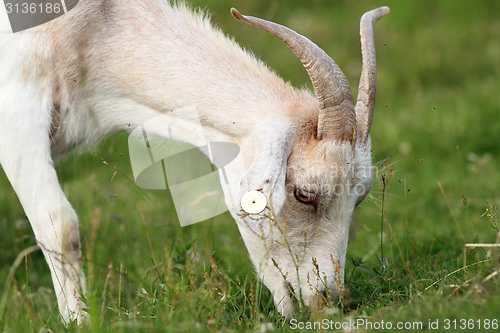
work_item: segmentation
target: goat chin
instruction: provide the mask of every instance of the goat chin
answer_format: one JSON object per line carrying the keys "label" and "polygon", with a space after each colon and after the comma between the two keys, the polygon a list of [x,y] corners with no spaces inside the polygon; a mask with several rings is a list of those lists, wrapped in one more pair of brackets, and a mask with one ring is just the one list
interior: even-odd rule
{"label": "goat chin", "polygon": [[[369,135],[374,106],[376,68],[373,29],[375,22],[390,11],[386,6],[366,13],[361,20],[361,38],[363,62],[358,99],[355,105],[347,80],[336,63],[310,40],[285,27],[231,10],[237,19],[275,35],[295,53],[308,72],[316,95],[293,87],[212,25],[205,14],[193,11],[183,4],[170,5],[167,1],[153,0],[110,1],[106,0],[81,0],[65,14],[39,26],[17,26],[12,34],[6,6],[0,8],[0,163],[21,202],[50,268],[61,315],[65,322],[86,320],[85,304],[79,299],[86,291],[82,268],[77,216],[61,189],[53,164],[54,160],[75,147],[92,146],[105,137],[119,131],[137,132],[140,138],[146,128],[152,137],[184,142],[201,148],[215,142],[230,143],[240,148],[238,157],[220,171],[226,203],[236,221],[257,272],[272,292],[277,306],[284,315],[292,315],[294,300],[304,301],[305,305],[320,304],[321,295],[328,294],[338,298],[342,291],[349,222],[356,206],[366,197],[371,186],[371,145]],[[259,201],[260,209],[242,209],[241,200],[250,191]],[[205,149],[205,153],[217,165],[216,158]]]}

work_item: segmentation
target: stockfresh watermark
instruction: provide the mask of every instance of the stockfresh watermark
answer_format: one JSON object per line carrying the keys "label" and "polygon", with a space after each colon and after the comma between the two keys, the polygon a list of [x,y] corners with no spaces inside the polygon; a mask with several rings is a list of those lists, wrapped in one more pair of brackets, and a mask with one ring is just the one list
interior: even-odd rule
{"label": "stockfresh watermark", "polygon": [[[169,189],[181,226],[186,226],[209,219],[230,210],[236,210],[238,206],[237,200],[238,188],[231,188],[239,183],[230,180],[231,175],[241,175],[245,171],[242,154],[238,145],[228,142],[210,142],[206,137],[195,106],[189,106],[156,117],[133,129],[128,141],[131,163],[135,181],[138,186],[145,189],[164,190]],[[177,120],[171,116],[172,112],[182,115],[183,119],[188,119],[189,133],[176,133],[171,124]],[[189,136],[189,141],[195,145],[174,140],[181,136]]]}

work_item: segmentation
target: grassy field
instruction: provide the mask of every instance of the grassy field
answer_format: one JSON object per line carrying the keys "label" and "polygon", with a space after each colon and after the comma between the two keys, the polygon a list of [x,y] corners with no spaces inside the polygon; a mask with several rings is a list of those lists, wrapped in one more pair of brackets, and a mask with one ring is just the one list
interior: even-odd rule
{"label": "grassy field", "polygon": [[[108,139],[91,153],[71,154],[60,161],[57,170],[64,190],[79,215],[89,293],[86,297],[92,320],[82,331],[103,332],[287,331],[311,323],[325,323],[334,328],[359,320],[371,321],[372,329],[396,327],[397,323],[427,329],[463,328],[492,331],[500,319],[500,253],[487,248],[468,249],[464,264],[464,243],[494,243],[498,238],[497,207],[500,203],[500,119],[500,1],[494,0],[477,2],[448,0],[297,1],[187,0],[194,6],[201,6],[211,13],[214,24],[255,53],[295,86],[310,86],[306,72],[291,52],[275,38],[234,20],[229,13],[230,6],[237,7],[242,13],[258,16],[284,24],[309,37],[335,59],[347,76],[355,96],[360,73],[359,18],[366,11],[382,5],[390,6],[392,12],[377,24],[378,90],[373,126],[371,131],[374,161],[379,171],[370,197],[359,207],[352,223],[346,272],[347,290],[339,307],[322,313],[301,311],[294,322],[282,319],[275,309],[269,291],[256,279],[238,230],[229,213],[188,227],[180,228],[171,199],[165,191],[142,191],[133,183],[126,134],[121,134]],[[20,253],[36,244],[28,222],[19,203],[4,174],[0,172],[0,304],[6,304],[4,313],[0,313],[0,332],[44,332],[79,331],[75,325],[65,329],[60,320],[48,268],[39,249],[24,256]],[[359,331],[372,330],[365,325]]]}

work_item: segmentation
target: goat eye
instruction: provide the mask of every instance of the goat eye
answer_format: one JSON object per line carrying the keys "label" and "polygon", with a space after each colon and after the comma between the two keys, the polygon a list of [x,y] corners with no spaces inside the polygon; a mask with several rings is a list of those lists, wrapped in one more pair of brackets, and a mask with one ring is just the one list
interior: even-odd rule
{"label": "goat eye", "polygon": [[306,204],[314,204],[316,200],[316,195],[312,193],[303,190],[297,189],[294,192],[295,198],[299,201]]}

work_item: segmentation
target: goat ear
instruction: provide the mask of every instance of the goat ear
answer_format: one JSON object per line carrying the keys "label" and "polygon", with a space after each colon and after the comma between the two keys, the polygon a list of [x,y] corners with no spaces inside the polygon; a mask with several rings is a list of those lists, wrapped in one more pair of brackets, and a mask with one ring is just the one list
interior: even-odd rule
{"label": "goat ear", "polygon": [[[285,185],[287,169],[287,160],[291,152],[292,144],[294,137],[293,127],[288,124],[284,125],[281,121],[281,124],[271,124],[267,123],[259,132],[254,134],[254,149],[253,160],[248,170],[244,173],[240,183],[240,198],[239,207],[242,218],[249,229],[261,238],[268,238],[272,229],[270,223],[273,223],[274,219],[280,212],[284,204],[286,197],[286,192]],[[258,213],[250,213],[244,210],[241,204],[241,198],[250,191],[257,191],[262,193],[265,197],[265,209]]]}

